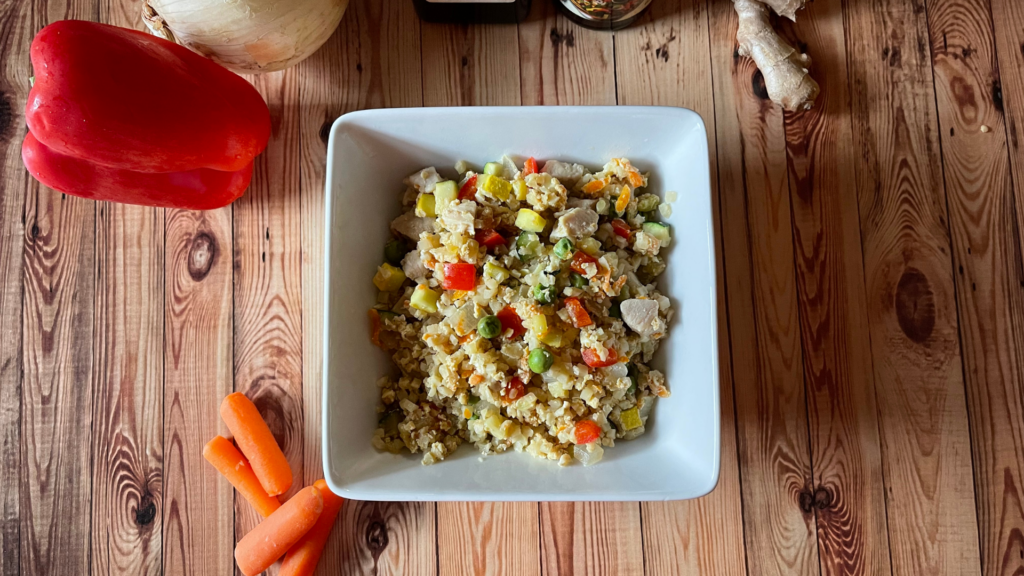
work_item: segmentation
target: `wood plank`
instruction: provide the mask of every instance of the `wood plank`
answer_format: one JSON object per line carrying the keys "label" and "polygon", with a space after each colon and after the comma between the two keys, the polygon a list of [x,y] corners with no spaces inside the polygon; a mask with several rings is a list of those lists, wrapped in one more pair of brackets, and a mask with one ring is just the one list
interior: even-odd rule
{"label": "wood plank", "polygon": [[423,22],[422,27],[422,65],[424,106],[513,105],[521,105],[520,70],[517,26],[513,24],[477,25],[437,24]]}
{"label": "wood plank", "polygon": [[1014,188],[1018,230],[1024,227],[1024,147],[1021,142],[1024,137],[1020,132],[1024,127],[1024,3],[1012,0],[991,0],[991,10],[998,62],[998,78],[993,84],[993,104],[1004,114],[1010,153],[1011,174]]}
{"label": "wood plank", "polygon": [[[613,36],[605,32],[585,29],[571,22],[559,13],[553,3],[535,2],[527,20],[519,25],[520,67],[524,105],[611,105],[616,104]],[[545,574],[607,573],[620,574],[640,574],[643,568],[640,508],[636,503],[539,503],[541,571]]]}
{"label": "wood plank", "polygon": [[219,417],[219,403],[232,389],[233,376],[232,347],[232,265],[231,206],[212,211],[166,210],[165,267],[164,398],[163,573],[211,576],[229,574],[233,571],[234,523],[233,489],[230,484],[200,457],[205,443],[216,434],[229,434]]}
{"label": "wood plank", "polygon": [[[422,44],[423,104],[427,106],[486,105],[517,105],[521,104],[518,34],[516,25],[472,25],[434,24],[425,22],[421,24]],[[443,502],[437,505],[439,574],[477,574],[486,569],[497,573],[521,575],[540,574],[540,549],[537,533],[539,522],[538,506],[531,503],[477,503]]]}
{"label": "wood plank", "polygon": [[[93,328],[95,281],[95,203],[55,192],[25,175],[23,319],[22,332],[23,377],[21,394],[20,533],[20,566],[22,574],[88,574],[90,569],[91,464],[89,451],[83,447],[91,445]],[[97,20],[97,4],[92,0],[38,3],[29,8],[28,34],[33,34],[51,21],[66,19]]]}
{"label": "wood plank", "polygon": [[854,165],[857,160],[849,117],[849,93],[841,0],[821,0],[809,5],[794,26],[795,34],[808,44],[808,51],[816,60],[815,77],[823,89],[812,110],[785,118],[797,267],[797,276],[814,479],[813,506],[816,514],[822,574],[887,574],[891,571],[882,478],[880,445],[868,326],[863,311],[866,304]]}
{"label": "wood plank", "polygon": [[559,12],[553,2],[533,2],[528,18],[518,25],[522,105],[612,105],[616,103],[616,94],[613,45],[613,35],[606,32],[586,29],[571,22]]}
{"label": "wood plank", "polygon": [[556,503],[540,503],[540,518],[542,573],[546,575],[599,574],[634,575],[644,575],[643,552],[644,548],[639,505],[631,502],[560,502]]}
{"label": "wood plank", "polygon": [[162,573],[163,350],[163,267],[164,210],[110,203],[98,203],[96,240],[97,268],[95,303],[95,348],[93,365],[92,504],[92,571],[96,574],[120,573],[158,574]]}
{"label": "wood plank", "polygon": [[0,293],[0,324],[6,331],[0,339],[0,486],[7,487],[0,496],[0,576],[13,576],[21,574],[21,512],[19,482],[22,464],[21,445],[21,420],[23,371],[22,350],[23,270],[25,243],[25,199],[30,179],[22,165],[20,150],[25,133],[23,111],[30,87],[27,78],[32,74],[28,56],[30,42],[34,31],[30,19],[32,2],[20,2],[0,12],[0,110],[0,153],[3,162],[0,174]]}
{"label": "wood plank", "polygon": [[[162,573],[163,431],[164,210],[104,202],[97,204],[96,241],[95,345],[93,367],[93,391],[91,567],[94,574],[124,573],[155,574]],[[129,28],[143,29],[137,5],[119,0],[101,0],[99,9],[102,22]]]}
{"label": "wood plank", "polygon": [[[342,114],[359,108],[421,106],[422,98],[419,21],[410,2],[402,0],[353,0],[338,30],[323,47],[299,67],[300,133],[302,152],[301,179],[303,336],[304,466],[307,484],[322,476],[321,429],[322,373],[324,184],[327,140],[332,122]],[[383,503],[348,501],[320,560],[320,574],[437,574],[436,507],[431,503]]]}
{"label": "wood plank", "polygon": [[[298,85],[296,68],[257,76],[253,82],[267,102],[271,112],[272,132],[268,148],[256,160],[254,176],[248,191],[234,205],[234,388],[248,396],[255,403],[285,454],[293,472],[294,482],[286,497],[303,488],[302,336],[300,160]],[[239,539],[262,519],[244,499],[235,494],[235,537]],[[276,567],[267,573],[277,574]]]}
{"label": "wood plank", "polygon": [[[642,503],[644,560],[647,572],[658,574],[746,574],[743,540],[743,524],[736,444],[736,422],[723,259],[724,251],[719,243],[717,269],[719,324],[720,400],[722,408],[721,427],[721,466],[718,485],[710,495],[695,501]],[[623,104],[684,106],[697,111],[704,120],[708,133],[711,168],[711,188],[717,242],[723,241],[716,147],[716,130],[709,42],[709,16],[705,0],[678,0],[653,4],[643,20],[627,30],[616,33],[615,40],[619,99]]]}
{"label": "wood plank", "polygon": [[1003,114],[993,98],[993,86],[998,77],[991,13],[987,0],[933,0],[929,5],[929,27],[939,119],[941,150],[953,248],[957,297],[973,451],[982,566],[984,575],[1010,574],[1024,569],[1024,485],[1024,389],[1024,297],[1021,293],[1021,246],[1015,211]]}
{"label": "wood plank", "polygon": [[980,566],[968,423],[942,174],[926,14],[913,1],[897,0],[846,2],[847,52],[849,56],[855,150],[860,151],[857,179],[867,296],[866,312],[872,339],[872,358],[882,441],[888,523],[893,573],[899,575],[971,573]]}
{"label": "wood plank", "polygon": [[724,262],[733,371],[747,563],[750,574],[815,574],[819,573],[815,518],[812,508],[812,485],[802,353],[799,337],[792,230],[782,111],[767,100],[766,92],[754,90],[759,74],[751,59],[737,57],[735,37],[737,19],[730,0],[714,0],[709,4],[710,40],[712,59]]}

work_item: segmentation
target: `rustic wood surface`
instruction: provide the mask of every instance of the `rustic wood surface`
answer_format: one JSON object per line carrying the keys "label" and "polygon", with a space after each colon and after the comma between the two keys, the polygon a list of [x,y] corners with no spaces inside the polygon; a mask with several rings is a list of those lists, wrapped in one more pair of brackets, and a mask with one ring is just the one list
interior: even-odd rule
{"label": "rustic wood surface", "polygon": [[353,0],[338,30],[319,52],[291,70],[251,78],[270,106],[274,130],[248,193],[231,207],[205,213],[120,206],[67,197],[38,185],[20,165],[31,38],[46,23],[70,17],[141,28],[139,0],[10,0],[0,3],[0,148],[3,162],[0,225],[0,574],[233,574],[232,545],[258,518],[199,456],[204,442],[224,429],[216,415],[220,399],[234,389],[253,396],[304,485],[320,477],[323,184],[328,129],[335,117],[356,109],[403,106],[620,104],[685,106],[701,113],[708,131],[718,253],[723,464],[717,489],[700,500],[664,503],[347,503],[321,562],[320,574],[716,574],[1010,575],[1024,573],[1024,261],[1024,4],[1016,0],[817,0],[779,29],[812,57],[822,94],[811,112],[785,114],[767,100],[760,72],[736,51],[731,0],[657,0],[635,26],[613,33],[580,29],[543,0],[519,26],[422,24],[408,0]]}

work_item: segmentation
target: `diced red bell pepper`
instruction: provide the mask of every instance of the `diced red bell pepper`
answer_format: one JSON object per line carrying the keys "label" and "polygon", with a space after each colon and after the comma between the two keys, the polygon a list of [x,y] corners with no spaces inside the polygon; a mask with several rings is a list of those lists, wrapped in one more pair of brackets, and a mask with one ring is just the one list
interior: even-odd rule
{"label": "diced red bell pepper", "polygon": [[587,264],[593,264],[596,266],[598,263],[597,259],[587,254],[581,250],[577,250],[574,255],[570,265],[571,269],[579,274],[586,276],[587,272],[584,267]]}
{"label": "diced red bell pepper", "polygon": [[501,323],[503,333],[510,329],[513,331],[512,337],[515,338],[524,334],[526,331],[519,316],[511,306],[507,306],[500,311],[496,315]]}
{"label": "diced red bell pepper", "polygon": [[492,248],[505,245],[506,241],[502,235],[491,229],[480,229],[475,233],[475,238],[478,243],[488,248]]}
{"label": "diced red bell pepper", "polygon": [[538,172],[538,168],[536,160],[532,156],[526,160],[524,167],[523,174],[524,177]]}
{"label": "diced red bell pepper", "polygon": [[625,239],[629,239],[631,231],[631,229],[627,223],[622,219],[616,218],[611,221],[611,226],[615,234]]}
{"label": "diced red bell pepper", "polygon": [[447,263],[443,265],[444,277],[442,284],[443,288],[447,290],[457,290],[470,291],[474,290],[476,282],[476,267],[472,264],[459,262],[461,263]]}
{"label": "diced red bell pepper", "polygon": [[514,401],[526,395],[526,387],[522,380],[517,376],[515,376],[502,388],[500,395],[503,400],[507,402]]}
{"label": "diced red bell pepper", "polygon": [[601,434],[601,428],[597,423],[591,420],[583,420],[575,424],[573,435],[575,444],[588,444],[598,440]]}
{"label": "diced red bell pepper", "polygon": [[476,195],[477,175],[475,174],[468,178],[466,182],[460,187],[458,198],[460,200],[472,200]]}
{"label": "diced red bell pepper", "polygon": [[618,359],[616,351],[612,348],[608,348],[608,354],[606,359],[602,360],[600,356],[595,349],[592,348],[582,349],[582,356],[585,363],[589,366],[595,368],[599,368],[608,367],[616,364]]}
{"label": "diced red bell pepper", "polygon": [[271,131],[270,113],[260,94],[247,81],[184,47],[146,33],[87,21],[63,20],[45,27],[35,36],[30,51],[35,80],[27,100],[25,114],[30,134],[23,146],[23,158],[32,175],[41,182],[65,193],[127,203],[195,209],[208,209],[226,205],[239,196],[249,182],[253,158],[265,148]]}
{"label": "diced red bell pepper", "polygon": [[565,306],[569,314],[574,327],[581,328],[594,324],[588,313],[583,306],[578,298],[575,297],[565,298]]}

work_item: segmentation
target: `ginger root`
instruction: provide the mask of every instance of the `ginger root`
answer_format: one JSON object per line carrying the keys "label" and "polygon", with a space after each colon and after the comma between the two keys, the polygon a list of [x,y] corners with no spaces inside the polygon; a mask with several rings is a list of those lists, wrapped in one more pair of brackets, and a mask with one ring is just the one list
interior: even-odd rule
{"label": "ginger root", "polygon": [[763,4],[767,5],[777,14],[793,21],[796,19],[796,12],[804,7],[806,0],[761,0]]}
{"label": "ginger root", "polygon": [[[788,111],[809,110],[819,92],[819,86],[809,75],[810,57],[799,52],[780,37],[770,24],[768,8],[757,0],[734,0],[734,7],[739,17],[737,36],[740,55],[751,57],[763,75],[769,98]],[[767,0],[774,4],[790,6],[803,3],[798,0]]]}

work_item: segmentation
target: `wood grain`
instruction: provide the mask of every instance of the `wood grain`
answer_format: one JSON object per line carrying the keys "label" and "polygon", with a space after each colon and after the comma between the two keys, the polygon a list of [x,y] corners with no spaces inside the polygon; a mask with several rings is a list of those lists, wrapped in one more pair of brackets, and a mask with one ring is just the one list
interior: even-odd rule
{"label": "wood grain", "polygon": [[553,2],[538,1],[533,3],[528,19],[518,25],[522,105],[614,105],[616,101],[615,66],[613,50],[614,36],[606,32],[586,29],[572,23],[557,10]]}
{"label": "wood grain", "polygon": [[823,90],[811,111],[786,117],[786,128],[801,327],[814,478],[813,506],[816,517],[822,574],[887,574],[891,571],[881,470],[881,455],[868,326],[863,311],[866,306],[855,175],[855,154],[849,115],[850,105],[841,1],[823,0],[810,4],[793,28],[818,63],[814,74]]}
{"label": "wood grain", "polygon": [[724,261],[733,370],[747,565],[750,573],[787,575],[819,573],[815,518],[811,506],[812,485],[802,353],[800,343],[785,139],[782,115],[762,91],[757,70],[750,59],[737,57],[735,41],[736,17],[730,0],[714,0],[709,5],[711,40]]}
{"label": "wood grain", "polygon": [[[719,329],[720,401],[722,408],[721,427],[721,464],[718,486],[710,495],[695,501],[642,503],[644,567],[651,574],[701,574],[734,575],[747,573],[743,548],[734,544],[744,541],[736,442],[736,422],[728,323],[726,311],[726,287],[723,264],[721,207],[719,199],[717,147],[707,3],[702,0],[680,0],[652,4],[648,14],[632,28],[616,33],[615,44],[620,103],[632,105],[671,105],[691,108],[700,114],[708,132],[711,168],[711,189],[716,240]],[[689,86],[688,90],[678,90],[681,85]]]}
{"label": "wood grain", "polygon": [[1014,0],[991,0],[991,10],[998,65],[998,79],[993,84],[993,105],[1003,113],[1010,154],[1010,161],[1018,229],[1024,228],[1024,142],[1024,134],[1020,133],[1024,130],[1024,4]]}
{"label": "wood grain", "polygon": [[872,360],[878,404],[893,574],[969,574],[980,567],[969,435],[946,212],[926,15],[921,5],[902,0],[847,1],[846,22],[855,148],[860,154],[856,173],[867,293],[866,309],[872,340]]}
{"label": "wood grain", "polygon": [[637,503],[629,502],[560,502],[556,503],[541,503],[540,511],[541,572],[546,575],[599,574],[632,575],[644,575],[644,543],[641,531],[640,507]]}
{"label": "wood grain", "polygon": [[[52,191],[24,175],[25,186],[22,353],[24,372],[21,403],[20,532],[20,567],[22,574],[88,574],[90,567],[91,465],[89,449],[92,438],[92,405],[93,311],[95,288],[95,203]],[[96,21],[99,7],[93,0],[73,0],[33,3],[26,21],[28,37],[51,21],[70,18]]]}
{"label": "wood grain", "polygon": [[21,419],[23,370],[22,349],[23,272],[24,255],[25,201],[30,179],[22,167],[20,149],[25,133],[23,113],[29,85],[27,79],[31,72],[28,56],[31,34],[31,3],[19,2],[0,11],[0,153],[3,162],[0,174],[0,326],[5,327],[0,339],[0,485],[5,487],[0,498],[0,576],[13,576],[21,574],[21,519],[19,481],[22,466],[21,445]]}
{"label": "wood grain", "polygon": [[[337,31],[323,47],[299,67],[300,135],[302,151],[301,177],[303,344],[304,465],[307,484],[322,476],[321,419],[323,348],[323,275],[324,187],[327,143],[331,125],[338,116],[353,110],[378,107],[421,106],[422,98],[419,21],[410,2],[399,0],[353,0]],[[320,562],[320,574],[436,574],[436,516],[434,504],[393,502],[387,503],[349,501],[329,540]]]}
{"label": "wood grain", "polygon": [[[97,203],[96,232],[96,276],[93,381],[91,569],[94,574],[162,574],[163,430],[164,210],[111,203]],[[121,0],[101,0],[100,20],[118,26],[140,29],[142,25],[137,6]]]}
{"label": "wood grain", "polygon": [[[516,25],[476,26],[422,23],[422,42],[423,105],[430,106],[486,105],[517,105],[521,103],[518,34]],[[531,503],[477,503],[443,502],[437,505],[437,536],[440,574],[506,574],[523,575],[539,573],[538,506]]]}
{"label": "wood grain", "polygon": [[231,207],[210,211],[166,210],[166,235],[164,329],[164,395],[163,574],[206,576],[229,574],[233,571],[234,523],[233,489],[230,484],[200,457],[206,441],[218,434],[229,434],[219,417],[219,404],[232,390],[233,375],[232,352],[232,262]]}
{"label": "wood grain", "polygon": [[463,574],[498,576],[524,576],[542,573],[538,532],[538,505],[531,503],[497,503],[468,502],[464,503],[437,503],[438,523],[437,529],[438,573],[442,575]]}
{"label": "wood grain", "polygon": [[[292,69],[257,76],[253,82],[267,102],[271,113],[272,133],[268,147],[256,161],[253,181],[245,195],[234,203],[234,387],[252,400],[269,426],[290,464],[294,480],[289,496],[303,487],[302,337],[300,159],[298,92],[297,71]],[[235,494],[235,521],[236,539],[245,534],[262,519],[244,499]]]}
{"label": "wood grain", "polygon": [[429,106],[520,105],[521,99],[518,30],[515,24],[480,25],[436,24],[423,22],[421,26],[423,89],[423,105]]}
{"label": "wood grain", "polygon": [[164,310],[163,277],[164,210],[110,203],[98,203],[96,243],[97,267],[95,302],[95,347],[93,367],[92,486],[92,571],[96,574],[158,574],[162,573],[163,363]]}
{"label": "wood grain", "polygon": [[1003,114],[993,98],[993,87],[998,77],[991,15],[987,0],[933,0],[929,5],[929,23],[950,229],[952,235],[957,297],[974,460],[974,471],[983,573],[989,576],[1017,573],[1024,570],[1024,416],[1024,303],[1020,240],[1016,219]]}

